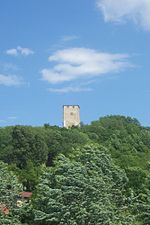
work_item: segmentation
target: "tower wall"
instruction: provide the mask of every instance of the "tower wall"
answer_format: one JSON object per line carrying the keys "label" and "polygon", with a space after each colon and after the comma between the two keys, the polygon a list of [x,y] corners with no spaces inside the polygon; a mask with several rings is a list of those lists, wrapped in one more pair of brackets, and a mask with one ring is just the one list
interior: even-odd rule
{"label": "tower wall", "polygon": [[80,107],[77,105],[64,105],[63,108],[63,126],[67,128],[74,126],[80,126]]}

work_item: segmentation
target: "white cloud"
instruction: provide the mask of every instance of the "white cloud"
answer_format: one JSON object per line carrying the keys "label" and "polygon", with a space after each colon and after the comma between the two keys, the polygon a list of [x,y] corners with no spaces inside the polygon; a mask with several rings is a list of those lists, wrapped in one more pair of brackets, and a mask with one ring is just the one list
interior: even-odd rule
{"label": "white cloud", "polygon": [[34,54],[33,50],[32,50],[28,48],[23,48],[19,46],[18,48],[17,46],[18,53],[19,51],[21,55],[27,56],[33,54]]}
{"label": "white cloud", "polygon": [[73,92],[71,93],[84,92],[88,92],[93,90],[90,88],[77,87],[67,86],[69,87],[59,88],[51,88],[47,89],[50,91],[48,92],[59,93],[68,93]]}
{"label": "white cloud", "polygon": [[133,21],[135,24],[139,24],[142,27],[147,30],[150,30],[150,0],[97,0],[97,5],[98,7],[102,12],[104,16],[105,21],[108,22],[108,21],[113,22],[123,22],[129,20]]}
{"label": "white cloud", "polygon": [[14,48],[6,50],[6,54],[8,55],[15,56],[20,55],[27,56],[35,53],[34,52],[34,51],[28,48],[23,48],[19,46],[16,48]]}
{"label": "white cloud", "polygon": [[90,78],[110,73],[118,72],[126,68],[131,66],[131,65],[128,61],[129,56],[126,54],[117,54],[105,53],[97,51],[93,49],[81,48],[68,48],[70,49],[66,49],[57,51],[49,57],[49,61],[55,63],[55,65],[51,68],[46,68],[41,71],[42,77],[42,79],[54,84],[66,81],[71,81],[77,79],[86,78]]}
{"label": "white cloud", "polygon": [[18,54],[18,53],[17,49],[13,48],[14,49],[10,49],[6,50],[6,54],[8,55],[17,56]]}
{"label": "white cloud", "polygon": [[17,86],[21,84],[22,84],[22,82],[20,78],[15,75],[8,75],[0,74],[0,85],[9,86]]}

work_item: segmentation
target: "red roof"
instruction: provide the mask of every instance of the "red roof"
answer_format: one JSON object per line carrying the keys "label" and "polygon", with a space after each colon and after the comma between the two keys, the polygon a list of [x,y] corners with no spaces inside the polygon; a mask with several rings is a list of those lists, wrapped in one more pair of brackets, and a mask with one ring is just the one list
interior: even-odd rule
{"label": "red roof", "polygon": [[2,212],[3,213],[6,215],[10,214],[9,213],[9,208],[7,208],[4,204],[0,204],[0,209]]}
{"label": "red roof", "polygon": [[2,209],[4,210],[2,210],[5,215],[8,215],[9,214],[9,210],[6,206],[5,208]]}
{"label": "red roof", "polygon": [[30,198],[32,196],[32,192],[21,192],[20,195],[21,197],[26,198]]}

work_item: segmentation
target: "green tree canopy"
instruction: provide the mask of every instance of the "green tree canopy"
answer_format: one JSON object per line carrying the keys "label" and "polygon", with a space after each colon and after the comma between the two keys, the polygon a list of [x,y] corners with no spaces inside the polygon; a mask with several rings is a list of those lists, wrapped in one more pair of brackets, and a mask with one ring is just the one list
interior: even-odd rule
{"label": "green tree canopy", "polygon": [[64,155],[60,155],[55,162],[55,166],[52,168],[46,168],[41,178],[40,183],[37,188],[37,194],[34,201],[35,213],[35,223],[38,225],[80,225],[78,224],[87,225],[99,225],[97,224],[106,225],[135,225],[134,217],[130,213],[130,207],[124,194],[124,188],[127,182],[127,178],[124,172],[119,169],[113,163],[105,148],[95,145],[88,145],[84,147],[74,150],[74,154],[70,158],[66,158]]}

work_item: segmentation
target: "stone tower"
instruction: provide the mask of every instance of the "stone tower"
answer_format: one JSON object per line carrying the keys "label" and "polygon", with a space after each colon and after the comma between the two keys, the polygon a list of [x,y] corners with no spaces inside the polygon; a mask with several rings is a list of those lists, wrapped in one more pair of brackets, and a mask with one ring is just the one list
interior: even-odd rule
{"label": "stone tower", "polygon": [[64,105],[63,108],[63,125],[66,129],[67,128],[74,126],[80,126],[80,109],[79,105]]}

